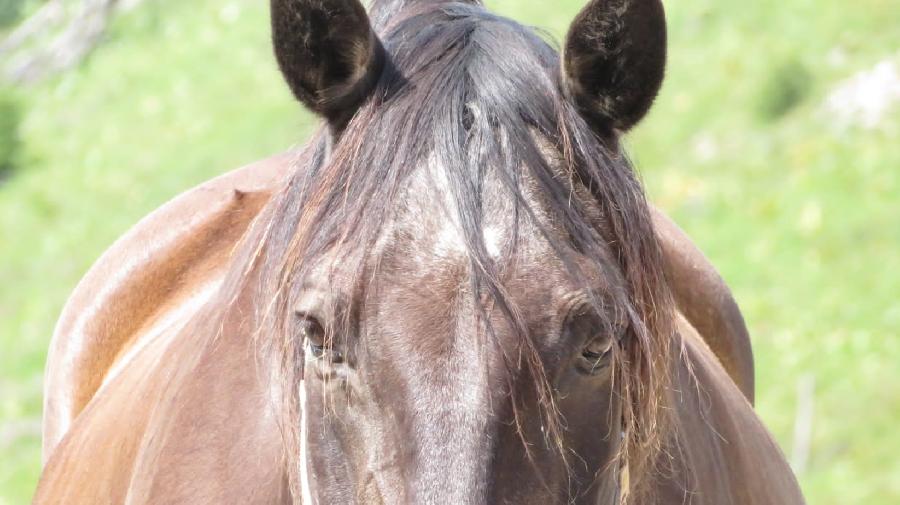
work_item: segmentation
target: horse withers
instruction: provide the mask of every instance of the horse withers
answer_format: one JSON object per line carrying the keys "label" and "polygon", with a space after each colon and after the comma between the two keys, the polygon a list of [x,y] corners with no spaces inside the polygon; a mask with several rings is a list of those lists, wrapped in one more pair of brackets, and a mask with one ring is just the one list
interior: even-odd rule
{"label": "horse withers", "polygon": [[631,503],[766,504],[804,502],[783,456],[752,410],[752,360],[742,320],[721,280],[673,224],[651,209],[618,141],[649,110],[662,80],[666,50],[664,14],[658,0],[590,1],[571,26],[561,56],[531,30],[488,12],[475,2],[375,1],[370,16],[357,1],[272,0],[273,39],[279,65],[297,99],[324,118],[324,127],[303,152],[233,173],[185,195],[146,220],[108,252],[73,295],[55,336],[48,367],[45,470],[34,503],[424,503],[608,504]]}

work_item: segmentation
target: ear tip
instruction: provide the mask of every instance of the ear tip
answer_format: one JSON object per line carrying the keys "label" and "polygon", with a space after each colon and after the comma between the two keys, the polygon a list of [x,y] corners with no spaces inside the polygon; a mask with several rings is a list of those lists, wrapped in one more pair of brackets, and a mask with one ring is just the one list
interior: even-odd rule
{"label": "ear tip", "polygon": [[295,97],[309,109],[333,122],[351,115],[373,88],[385,60],[382,46],[373,30],[365,8],[359,0],[271,0],[272,36],[276,59],[283,75]]}
{"label": "ear tip", "polygon": [[576,18],[566,37],[562,62],[563,79],[567,93],[590,122],[602,130],[625,132],[633,127],[647,114],[655,100],[664,79],[667,43],[665,13],[661,0],[594,0],[585,7]]}

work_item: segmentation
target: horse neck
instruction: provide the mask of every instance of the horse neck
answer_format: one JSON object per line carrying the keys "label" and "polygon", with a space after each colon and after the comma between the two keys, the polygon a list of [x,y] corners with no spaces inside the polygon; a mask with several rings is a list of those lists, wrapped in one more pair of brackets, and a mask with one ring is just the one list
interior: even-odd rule
{"label": "horse neck", "polygon": [[717,505],[737,503],[744,505],[760,505],[774,503],[803,504],[795,478],[778,446],[763,425],[744,396],[709,348],[686,320],[681,319],[678,325],[684,350],[673,365],[672,401],[673,413],[671,438],[663,454],[672,455],[660,463],[656,489],[660,503],[680,503],[685,496],[692,496],[691,503],[697,505]]}

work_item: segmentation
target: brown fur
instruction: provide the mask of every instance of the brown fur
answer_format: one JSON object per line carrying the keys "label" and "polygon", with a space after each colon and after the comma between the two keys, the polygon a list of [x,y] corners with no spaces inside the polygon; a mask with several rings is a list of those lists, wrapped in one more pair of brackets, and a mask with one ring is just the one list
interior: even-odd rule
{"label": "brown fur", "polygon": [[[198,344],[186,334],[154,337],[159,331],[146,324],[143,331],[115,340],[109,339],[100,322],[136,309],[145,302],[137,297],[135,306],[112,303],[116,298],[99,299],[100,312],[85,311],[100,291],[145,293],[150,301],[159,296],[156,285],[137,282],[142,278],[152,278],[162,286],[178,280],[170,274],[178,270],[140,253],[160,241],[178,243],[196,235],[196,227],[214,225],[232,227],[225,236],[240,237],[259,213],[239,213],[240,221],[229,220],[225,213],[211,212],[212,223],[199,218],[178,229],[178,238],[167,239],[173,216],[204,213],[218,201],[230,202],[236,190],[269,195],[276,194],[290,165],[291,155],[281,155],[230,173],[171,202],[137,225],[100,259],[70,299],[53,341],[47,369],[44,451],[47,464],[35,503],[55,503],[64,495],[68,504],[119,503],[130,493],[131,469],[149,457],[137,447],[147,434],[155,432],[163,414],[151,420],[148,412],[157,409],[150,391],[136,393],[135,386],[140,380],[140,389],[158,387],[167,370],[158,368],[158,362],[181,363],[180,349]],[[739,369],[753,368],[741,314],[715,307],[731,307],[734,302],[712,266],[671,221],[655,209],[654,213],[667,263],[691,266],[672,278],[674,293],[685,292],[691,296],[676,296],[681,311],[693,327],[717,330],[703,335],[716,357],[699,348],[707,367],[719,367],[712,362],[736,363]],[[222,367],[194,377],[205,383],[226,385],[201,395],[204,401],[180,400],[195,417],[211,406],[240,400],[231,394],[229,382],[240,377],[223,377],[220,370],[253,370],[252,350],[235,348],[240,339],[237,334],[206,359],[223,360]],[[223,444],[240,423],[257,423],[232,410],[227,424],[214,429],[216,443],[197,449],[223,461],[261,445],[270,455],[251,457],[260,461],[271,461],[278,468],[280,436],[268,437],[280,429],[274,424],[257,426],[258,435]],[[192,503],[203,503],[197,496],[205,496],[208,503],[233,502],[234,493],[241,489],[254,494],[266,494],[253,483],[261,473],[272,469],[247,464],[247,455],[234,460],[240,466],[232,471],[250,480],[235,479],[219,491],[228,497],[210,498],[205,484],[193,489]],[[207,474],[221,465],[190,464],[179,470],[171,466],[157,468],[169,483],[191,473],[188,482],[217,482],[222,476]],[[132,346],[145,348],[102,393],[97,387]],[[184,318],[176,327],[194,317],[192,313],[179,314],[177,303],[156,307],[155,319]],[[170,491],[158,487],[147,499],[155,503],[175,503],[172,493],[183,486],[173,486]],[[206,234],[212,242],[198,250],[214,259],[222,251],[234,251],[235,243],[212,247],[216,240]],[[221,282],[229,264],[219,261],[210,269],[208,282]],[[170,435],[170,449],[184,445],[190,431]],[[665,485],[667,495],[680,500],[684,493],[679,484],[670,483]],[[112,290],[107,279],[122,279],[123,283]],[[198,284],[182,284],[184,290],[198,290]],[[246,384],[239,389],[250,393],[257,385]],[[78,395],[87,395],[83,402],[70,401]],[[683,391],[696,391],[696,384],[688,384]],[[272,483],[273,496],[277,496],[278,483]],[[231,365],[224,364],[235,357],[240,361]],[[129,276],[128,272],[147,272],[143,275]],[[81,315],[76,324],[71,315]],[[170,358],[157,357],[165,351]],[[739,403],[732,393],[729,401]],[[252,415],[258,408],[244,411]],[[185,427],[197,426],[194,420]],[[732,381],[741,377],[732,373]]]}
{"label": "brown fur", "polygon": [[183,324],[192,314],[181,314],[186,300],[195,299],[193,311],[201,304],[197,296],[212,296],[212,292],[202,293],[203,287],[221,283],[223,272],[229,265],[235,245],[284,178],[284,167],[289,161],[284,154],[228,174],[197,187],[148,216],[110,248],[84,278],[70,298],[56,327],[49,353],[45,384],[43,443],[45,460],[69,428],[71,423],[93,398],[110,371],[127,353],[144,339]]}
{"label": "brown fur", "polygon": [[[259,503],[296,502],[309,492],[326,503],[639,503],[680,500],[695,503],[803,503],[785,460],[720,362],[675,307],[681,302],[704,328],[732,334],[707,338],[750,397],[753,386],[746,331],[721,281],[695,250],[667,220],[655,220],[629,164],[606,139],[640,116],[641,93],[627,107],[603,109],[614,116],[609,131],[571,90],[590,89],[613,101],[632,92],[624,79],[605,89],[583,75],[567,75],[568,95],[554,87],[555,52],[527,29],[466,4],[423,4],[404,8],[383,35],[390,61],[371,87],[372,101],[348,101],[327,116],[335,133],[336,118],[351,118],[337,135],[319,135],[292,168],[296,171],[275,197],[231,192],[225,211],[209,211],[194,229],[202,231],[131,279],[149,305],[122,335],[77,334],[67,354],[94,371],[74,380],[78,394],[68,395],[65,372],[47,397],[62,405],[49,425],[63,432],[68,410],[75,420],[49,458],[35,502],[217,503],[224,501]],[[593,39],[599,20],[614,20],[612,32],[639,33],[647,1],[616,8],[594,1],[576,22],[568,40]],[[626,50],[581,46],[620,66],[639,68],[632,44],[654,45],[653,39],[626,37]],[[276,35],[276,52],[283,63],[297,53],[286,39],[324,34],[334,25],[307,30],[302,25]],[[236,240],[242,236],[233,256],[183,253]],[[325,5],[297,0],[272,14],[286,16]],[[172,295],[174,286],[201,293],[195,307]],[[345,2],[322,14],[340,27],[346,19]],[[325,66],[346,62],[347,51],[319,53]],[[208,276],[186,277],[207,258]],[[202,281],[221,278],[215,289],[203,292]],[[135,302],[124,296],[113,317]],[[66,349],[65,335],[54,340]]]}

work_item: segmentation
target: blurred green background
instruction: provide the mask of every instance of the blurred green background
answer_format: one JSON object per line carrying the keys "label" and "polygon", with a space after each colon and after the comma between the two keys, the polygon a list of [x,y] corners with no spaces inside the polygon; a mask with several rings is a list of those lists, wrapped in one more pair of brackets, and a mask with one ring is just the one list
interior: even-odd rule
{"label": "blurred green background", "polygon": [[[653,200],[675,218],[710,257],[733,288],[751,328],[757,358],[758,411],[795,465],[810,504],[900,504],[900,127],[900,6],[896,0],[692,0],[667,3],[671,38],[668,77],[655,109],[627,141]],[[268,42],[267,2],[256,0],[149,0],[116,17],[101,46],[77,68],[28,88],[0,89],[0,505],[28,503],[40,472],[41,383],[48,340],[65,299],[93,261],[134,222],[178,193],[227,170],[304,142],[314,121],[293,102],[276,70]],[[494,0],[487,4],[520,21],[547,29],[559,40],[583,1]],[[34,8],[31,2],[0,0],[0,31]],[[811,434],[808,452],[803,445],[795,431]],[[812,405],[796,429],[801,403]]]}

